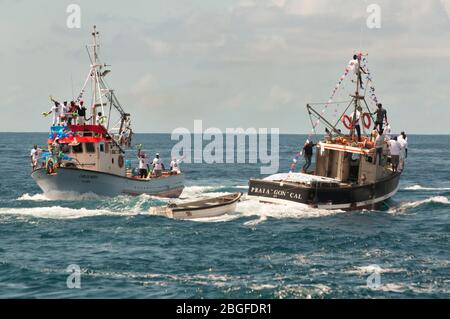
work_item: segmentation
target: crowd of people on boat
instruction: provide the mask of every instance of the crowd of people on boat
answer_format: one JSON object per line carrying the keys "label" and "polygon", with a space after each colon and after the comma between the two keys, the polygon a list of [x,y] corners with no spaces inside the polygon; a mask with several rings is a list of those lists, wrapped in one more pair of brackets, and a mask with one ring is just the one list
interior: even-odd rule
{"label": "crowd of people on boat", "polygon": [[[150,162],[148,155],[142,151],[142,146],[140,143],[138,146],[137,158],[138,160],[138,175],[141,179],[153,177],[160,177],[163,175],[163,171],[165,171],[165,167],[159,153],[156,153],[154,159]],[[182,159],[173,158],[170,164],[169,171],[168,171],[170,175],[181,174],[180,164]]]}
{"label": "crowd of people on boat", "polygon": [[[400,135],[392,137],[391,128],[388,121],[386,108],[385,110],[381,103],[377,103],[377,108],[375,112],[365,114],[375,115],[375,124],[369,138],[361,137],[361,119],[362,111],[361,107],[357,107],[350,117],[352,125],[350,129],[353,128],[355,129],[350,131],[352,143],[363,148],[374,149],[373,163],[377,165],[386,165],[384,159],[390,157],[391,168],[394,173],[403,170],[405,161],[407,157],[408,147],[408,139],[406,134],[403,130]],[[307,140],[302,151],[305,162],[302,168],[302,172],[307,172],[311,165],[314,147],[317,145],[313,141]],[[325,129],[329,139],[332,139],[332,134],[329,129]],[[336,138],[342,140],[346,143],[349,142],[345,139]],[[341,135],[341,129],[337,132]],[[352,135],[356,132],[356,136]]]}
{"label": "crowd of people on boat", "polygon": [[[83,125],[92,119],[92,117],[86,118],[86,114],[87,109],[84,105],[84,101],[82,100],[70,101],[69,103],[66,101],[62,102],[62,103],[50,97],[53,104],[51,108],[48,112],[43,112],[42,115],[46,117],[51,114],[53,115],[52,126],[65,126],[74,124]],[[107,117],[100,112],[99,111],[95,117],[95,125],[105,125]]]}

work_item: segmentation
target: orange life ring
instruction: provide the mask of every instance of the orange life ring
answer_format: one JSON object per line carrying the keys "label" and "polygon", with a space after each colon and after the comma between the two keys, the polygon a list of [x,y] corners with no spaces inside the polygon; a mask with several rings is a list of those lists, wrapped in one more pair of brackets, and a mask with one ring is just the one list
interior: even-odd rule
{"label": "orange life ring", "polygon": [[124,165],[124,159],[122,155],[119,155],[118,160],[118,164],[121,169]]}
{"label": "orange life ring", "polygon": [[370,114],[366,112],[367,113],[363,113],[363,118],[362,116],[363,122],[363,124],[366,129],[369,129],[371,125],[371,119]]}
{"label": "orange life ring", "polygon": [[344,125],[347,129],[352,129],[352,121],[349,116],[345,114],[342,118],[342,121]]}

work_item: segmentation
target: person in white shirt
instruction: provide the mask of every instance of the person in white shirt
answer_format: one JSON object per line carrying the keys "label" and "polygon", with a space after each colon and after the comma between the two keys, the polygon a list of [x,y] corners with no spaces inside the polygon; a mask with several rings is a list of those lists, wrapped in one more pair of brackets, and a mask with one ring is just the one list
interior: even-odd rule
{"label": "person in white shirt", "polygon": [[398,171],[399,160],[401,151],[401,144],[397,141],[397,137],[394,137],[394,139],[388,141],[388,144],[391,157],[392,170],[394,173]]}
{"label": "person in white shirt", "polygon": [[385,141],[385,137],[384,136],[383,131],[379,130],[378,135],[375,140],[376,155],[375,156],[375,164],[381,165],[381,162],[383,151],[383,145]]}
{"label": "person in white shirt", "polygon": [[397,140],[400,144],[401,148],[399,166],[398,170],[403,170],[406,157],[407,157],[407,148],[408,146],[406,134],[403,131],[397,138]]}
{"label": "person in white shirt", "polygon": [[30,157],[32,169],[33,171],[37,168],[38,164],[38,161],[40,153],[41,152],[43,151],[35,145],[34,146],[30,152]]}
{"label": "person in white shirt", "polygon": [[98,112],[97,117],[96,115],[96,119],[95,121],[96,125],[102,125],[104,124],[106,120],[106,116],[102,115],[102,112]]}
{"label": "person in white shirt", "polygon": [[50,114],[53,114],[53,117],[52,126],[60,125],[60,114],[61,104],[58,102],[52,99],[53,104],[49,112],[43,112],[42,115],[46,117]]}
{"label": "person in white shirt", "polygon": [[156,177],[160,177],[162,175],[162,171],[163,167],[162,161],[160,158],[160,157],[159,153],[156,153],[156,155],[152,163],[153,167],[153,172]]}
{"label": "person in white shirt", "polygon": [[384,129],[385,139],[387,141],[391,140],[391,128],[389,124],[387,124]]}
{"label": "person in white shirt", "polygon": [[408,154],[408,140],[407,136],[403,130],[400,135],[397,138],[398,141],[403,145],[404,145],[405,151],[405,158],[407,158]]}
{"label": "person in white shirt", "polygon": [[66,113],[67,113],[69,109],[67,103],[67,101],[64,101],[62,106],[60,103],[60,110],[59,108],[60,114],[59,112],[60,121],[60,125],[61,125],[65,126],[67,122],[66,122],[68,117]]}
{"label": "person in white shirt", "polygon": [[352,114],[350,118],[351,118],[353,124],[356,130],[358,138],[358,142],[361,141],[361,131],[360,124],[361,112],[361,107],[358,107]]}
{"label": "person in white shirt", "polygon": [[139,164],[139,174],[140,178],[146,178],[148,175],[149,166],[148,159],[145,153],[143,153],[139,152],[138,156]]}
{"label": "person in white shirt", "polygon": [[170,169],[171,173],[176,174],[180,174],[181,172],[179,165],[181,161],[175,158],[173,158],[170,164]]}
{"label": "person in white shirt", "polygon": [[357,54],[353,55],[353,59],[349,61],[349,64],[350,66],[353,70],[355,75],[358,75],[358,81],[360,82],[360,86],[362,90],[363,89],[363,85],[361,73],[367,74],[366,73],[366,71],[361,67],[360,63],[361,55],[355,55]]}

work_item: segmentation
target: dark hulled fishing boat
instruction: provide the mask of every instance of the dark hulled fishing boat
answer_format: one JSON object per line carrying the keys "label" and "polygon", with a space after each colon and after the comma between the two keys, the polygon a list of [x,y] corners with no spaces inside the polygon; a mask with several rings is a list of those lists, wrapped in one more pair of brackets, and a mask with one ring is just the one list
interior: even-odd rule
{"label": "dark hulled fishing boat", "polygon": [[[278,203],[299,203],[325,209],[334,209],[353,210],[366,208],[375,209],[397,193],[401,172],[394,172],[389,165],[391,158],[385,146],[381,162],[376,160],[376,151],[373,138],[363,135],[360,140],[356,136],[355,127],[361,119],[365,129],[370,129],[373,115],[367,102],[365,96],[367,90],[362,90],[361,72],[365,69],[361,67],[362,54],[358,54],[357,59],[350,63],[344,75],[340,80],[339,85],[348,73],[354,70],[356,86],[356,90],[345,110],[334,125],[323,116],[324,111],[319,112],[308,103],[307,108],[310,118],[314,118],[325,125],[327,136],[317,143],[315,171],[295,173],[291,167],[291,172],[283,174],[276,174],[263,179],[250,179],[249,184],[248,196],[257,197],[261,202]],[[358,117],[345,115],[346,110],[354,110],[354,115],[364,108],[366,111]],[[349,134],[345,134],[337,127],[341,121],[349,130]],[[371,87],[372,99],[377,102],[376,98]],[[368,77],[366,84],[366,89],[372,79]],[[312,126],[314,132],[317,124]],[[332,102],[330,98],[326,106]],[[337,86],[332,96],[339,87]]]}

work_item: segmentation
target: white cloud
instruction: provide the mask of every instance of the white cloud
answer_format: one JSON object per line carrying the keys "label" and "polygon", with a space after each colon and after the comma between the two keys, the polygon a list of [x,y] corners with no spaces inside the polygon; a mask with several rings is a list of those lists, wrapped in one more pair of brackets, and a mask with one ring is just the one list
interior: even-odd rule
{"label": "white cloud", "polygon": [[164,41],[149,38],[145,41],[151,52],[154,56],[161,57],[166,56],[171,53],[172,49],[172,46],[168,43]]}

